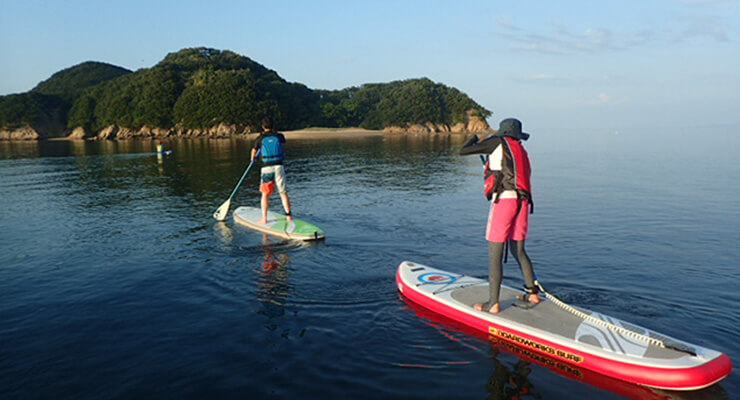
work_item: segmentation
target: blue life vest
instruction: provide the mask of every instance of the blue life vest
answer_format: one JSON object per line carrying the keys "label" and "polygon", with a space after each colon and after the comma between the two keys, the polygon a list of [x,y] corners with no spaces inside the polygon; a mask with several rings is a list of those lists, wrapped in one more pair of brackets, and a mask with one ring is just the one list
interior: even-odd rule
{"label": "blue life vest", "polygon": [[268,163],[283,161],[284,157],[283,147],[278,137],[279,136],[270,135],[266,136],[262,139],[261,149],[261,153],[262,161]]}

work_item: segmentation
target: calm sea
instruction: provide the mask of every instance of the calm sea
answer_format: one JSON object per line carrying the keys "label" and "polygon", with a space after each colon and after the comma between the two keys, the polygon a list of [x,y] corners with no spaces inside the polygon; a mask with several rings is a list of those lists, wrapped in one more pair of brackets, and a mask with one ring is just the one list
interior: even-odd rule
{"label": "calm sea", "polygon": [[[483,236],[487,205],[483,196],[480,160],[455,155],[463,139],[449,136],[379,137],[288,141],[287,179],[295,216],[320,225],[328,235],[323,243],[304,245],[269,238],[227,220],[218,224],[210,215],[227,197],[246,167],[249,140],[192,140],[167,142],[174,154],[158,159],[152,142],[0,142],[0,399],[183,399],[338,398],[499,399],[506,398],[560,399],[670,398],[740,398],[740,374],[736,372],[717,385],[696,393],[665,393],[608,381],[589,380],[587,375],[483,337],[407,303],[397,294],[394,272],[403,259],[481,277],[487,277],[487,246]],[[740,366],[740,275],[738,265],[740,234],[740,156],[736,130],[719,130],[717,135],[666,132],[661,138],[649,133],[590,132],[535,136],[527,144],[534,166],[535,208],[527,247],[542,284],[566,302],[602,312],[727,354]],[[233,204],[259,206],[257,171],[249,175]],[[505,284],[520,287],[522,277],[515,263],[505,265]]]}

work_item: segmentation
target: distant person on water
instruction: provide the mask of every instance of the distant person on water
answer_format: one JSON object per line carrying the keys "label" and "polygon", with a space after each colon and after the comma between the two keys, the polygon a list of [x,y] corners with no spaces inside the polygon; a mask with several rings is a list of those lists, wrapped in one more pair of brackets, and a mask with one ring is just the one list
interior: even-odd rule
{"label": "distant person on water", "polygon": [[502,261],[507,241],[512,254],[519,264],[526,283],[525,289],[526,293],[518,298],[532,306],[540,302],[532,264],[525,250],[525,241],[528,230],[529,215],[533,209],[530,178],[531,168],[528,154],[521,142],[529,138],[529,134],[522,132],[521,122],[513,118],[501,120],[498,132],[480,141],[475,135],[465,143],[460,151],[460,155],[471,155],[476,154],[485,155],[484,180],[484,194],[491,202],[486,231],[486,238],[489,242],[489,298],[487,302],[473,305],[478,310],[496,313],[500,312],[499,295],[503,272]]}
{"label": "distant person on water", "polygon": [[276,186],[280,195],[287,220],[292,222],[292,217],[289,197],[286,188],[284,169],[283,163],[284,159],[284,154],[283,145],[285,142],[285,138],[283,134],[274,131],[274,123],[272,117],[266,117],[262,124],[263,131],[255,141],[251,153],[251,161],[254,161],[257,154],[261,149],[260,160],[262,164],[261,173],[261,181],[260,185],[262,218],[258,223],[263,224],[267,224],[267,212],[269,208],[270,195],[274,193]]}

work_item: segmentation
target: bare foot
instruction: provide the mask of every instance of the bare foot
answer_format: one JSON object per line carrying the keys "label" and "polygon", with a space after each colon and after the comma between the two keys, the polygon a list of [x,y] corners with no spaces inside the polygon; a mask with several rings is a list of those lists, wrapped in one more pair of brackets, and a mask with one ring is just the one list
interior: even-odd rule
{"label": "bare foot", "polygon": [[259,219],[261,220],[257,221],[257,224],[261,224],[263,225],[267,224],[267,220],[265,219]]}
{"label": "bare foot", "polygon": [[290,222],[293,220],[292,217],[293,216],[286,216],[287,221]]}
{"label": "bare foot", "polygon": [[[495,314],[499,313],[500,309],[500,307],[498,303],[496,303],[487,310],[487,312],[494,314]],[[488,305],[485,303],[476,303],[473,308],[479,311],[486,311],[485,308]]]}

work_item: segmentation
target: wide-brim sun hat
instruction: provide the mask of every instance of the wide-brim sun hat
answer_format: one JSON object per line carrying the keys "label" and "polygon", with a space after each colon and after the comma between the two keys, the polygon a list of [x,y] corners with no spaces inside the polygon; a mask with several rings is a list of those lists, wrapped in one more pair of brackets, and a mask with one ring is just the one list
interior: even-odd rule
{"label": "wide-brim sun hat", "polygon": [[499,136],[507,136],[522,140],[526,140],[529,138],[530,134],[522,131],[522,122],[515,118],[508,118],[501,121],[499,125],[499,129],[496,135]]}

